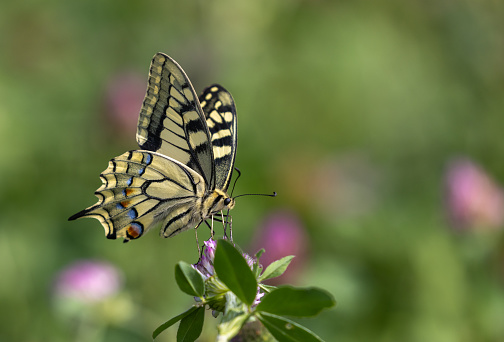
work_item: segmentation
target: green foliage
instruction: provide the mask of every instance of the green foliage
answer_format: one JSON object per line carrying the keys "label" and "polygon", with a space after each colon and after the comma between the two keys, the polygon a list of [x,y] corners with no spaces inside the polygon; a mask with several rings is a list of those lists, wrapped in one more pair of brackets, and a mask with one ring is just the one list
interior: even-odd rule
{"label": "green foliage", "polygon": [[192,296],[201,297],[205,294],[205,287],[204,280],[200,273],[194,269],[191,265],[185,262],[181,261],[175,266],[175,277],[177,284],[182,291]]}
{"label": "green foliage", "polygon": [[263,313],[257,315],[257,317],[274,337],[280,342],[321,342],[322,340],[315,334],[308,329],[286,318],[263,312]]}
{"label": "green foliage", "polygon": [[192,342],[196,340],[200,335],[202,331],[204,321],[204,317],[205,307],[198,307],[198,308],[182,318],[177,333],[177,342]]}
{"label": "green foliage", "polygon": [[318,315],[323,309],[332,307],[335,303],[335,301],[331,295],[326,291],[314,287],[308,288],[296,288],[289,286],[283,286],[274,290],[265,296],[264,297],[256,308],[257,311],[267,312],[272,314],[299,317],[306,317]]}
{"label": "green foliage", "polygon": [[[297,288],[290,286],[279,287],[271,291],[264,291],[263,297],[258,305],[255,301],[258,289],[258,280],[279,276],[285,271],[292,257],[286,257],[271,264],[262,275],[258,274],[256,279],[251,269],[243,256],[236,247],[226,240],[219,240],[215,252],[214,267],[217,275],[209,277],[206,281],[210,285],[206,288],[213,288],[215,283],[224,283],[228,289],[223,297],[219,292],[212,291],[198,292],[206,287],[198,282],[203,278],[194,274],[194,269],[186,263],[179,262],[176,266],[177,283],[182,291],[190,295],[198,294],[202,301],[186,312],[170,320],[155,330],[154,337],[177,321],[181,320],[177,334],[177,341],[193,341],[200,335],[204,317],[202,312],[207,304],[214,308],[224,307],[222,319],[218,326],[219,340],[227,341],[237,334],[246,322],[252,318],[259,319],[270,333],[280,341],[322,341],[308,329],[279,315],[302,317],[314,316],[324,309],[332,307],[335,303],[333,297],[325,291],[317,288]],[[262,291],[264,286],[259,286]]]}
{"label": "green foliage", "polygon": [[154,339],[162,332],[174,324],[191,314],[199,308],[195,306],[193,306],[188,310],[176,316],[164,323],[154,330],[152,337]]}
{"label": "green foliage", "polygon": [[264,271],[258,279],[258,281],[262,281],[273,278],[277,277],[284,273],[290,263],[294,257],[295,256],[287,256],[270,264]]}
{"label": "green foliage", "polygon": [[221,338],[226,339],[232,338],[234,336],[239,332],[241,328],[249,318],[247,306],[238,300],[238,299],[234,293],[230,291],[231,292],[226,293],[226,301],[225,310],[221,321],[218,326],[218,333]]}
{"label": "green foliage", "polygon": [[219,278],[241,301],[250,306],[253,302],[257,292],[257,282],[252,271],[239,251],[230,243],[224,240],[219,240],[217,249],[215,253],[214,267]]}

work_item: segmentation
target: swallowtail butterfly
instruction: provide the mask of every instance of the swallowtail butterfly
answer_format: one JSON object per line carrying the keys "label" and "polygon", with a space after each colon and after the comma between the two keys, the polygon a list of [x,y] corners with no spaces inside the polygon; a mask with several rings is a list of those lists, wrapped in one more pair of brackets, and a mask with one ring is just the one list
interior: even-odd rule
{"label": "swallowtail butterfly", "polygon": [[205,220],[234,207],[234,199],[227,194],[234,166],[237,143],[237,124],[235,104],[231,94],[221,86],[216,84],[205,89],[198,99],[193,87],[184,71],[173,59],[162,53],[157,53],[151,62],[147,91],[140,113],[136,137],[140,150],[129,151],[111,160],[107,168],[100,176],[103,184],[94,194],[100,199],[96,204],[70,217],[69,220],[85,217],[97,218],[102,224],[109,239],[123,238],[127,241],[138,238],[155,225],[161,223],[161,236],[170,237],[196,226]]}

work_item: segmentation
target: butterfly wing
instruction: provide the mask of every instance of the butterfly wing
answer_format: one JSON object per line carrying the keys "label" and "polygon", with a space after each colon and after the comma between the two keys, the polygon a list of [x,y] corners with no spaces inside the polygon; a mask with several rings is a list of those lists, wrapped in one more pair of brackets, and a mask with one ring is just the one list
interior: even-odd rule
{"label": "butterfly wing", "polygon": [[[153,226],[160,221],[164,221],[163,235],[170,236],[193,227],[200,218],[194,216],[194,212],[199,205],[205,192],[205,183],[203,178],[197,173],[183,164],[173,159],[154,152],[144,151],[131,151],[111,160],[108,167],[100,176],[103,184],[95,193],[99,200],[96,204],[70,217],[70,221],[82,217],[92,217],[98,219],[105,229],[107,238],[114,239],[121,236],[126,241],[140,237]],[[164,233],[169,230],[169,235]]]}
{"label": "butterfly wing", "polygon": [[141,149],[160,153],[170,157],[190,167],[201,175],[209,189],[215,188],[215,167],[209,133],[203,112],[194,90],[187,76],[179,65],[167,55],[159,53],[154,56],[151,64],[146,95],[140,113],[137,130],[137,141]]}
{"label": "butterfly wing", "polygon": [[199,99],[202,108],[205,115],[207,124],[210,134],[214,158],[216,173],[216,188],[227,191],[231,178],[234,166],[237,144],[237,123],[235,103],[230,93],[220,85],[214,84],[204,90]]}

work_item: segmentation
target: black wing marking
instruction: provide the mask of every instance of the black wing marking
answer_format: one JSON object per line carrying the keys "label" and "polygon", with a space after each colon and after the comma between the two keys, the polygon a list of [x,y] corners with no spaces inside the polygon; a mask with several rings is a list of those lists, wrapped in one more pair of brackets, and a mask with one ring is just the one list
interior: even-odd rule
{"label": "black wing marking", "polygon": [[235,103],[230,93],[220,85],[214,84],[204,90],[199,99],[206,118],[207,125],[210,132],[216,172],[216,188],[227,191],[231,179],[234,166],[237,144],[237,121]]}
{"label": "black wing marking", "polygon": [[[159,222],[181,209],[192,212],[197,209],[205,192],[205,186],[203,178],[197,173],[183,164],[157,153],[146,151],[130,151],[111,160],[108,167],[100,176],[103,184],[95,193],[99,200],[96,204],[72,216],[69,221],[83,217],[92,217],[98,219],[104,228],[107,238],[112,239],[122,237],[126,240],[138,238]],[[193,227],[183,226],[193,222],[188,220],[175,223],[182,231]]]}
{"label": "black wing marking", "polygon": [[200,174],[204,179],[209,190],[215,188],[215,169],[210,136],[201,107],[194,90],[187,76],[179,65],[168,56],[162,53],[158,53],[154,57],[151,64],[146,95],[140,113],[137,130],[137,141],[141,149],[157,152],[173,158],[188,166]]}

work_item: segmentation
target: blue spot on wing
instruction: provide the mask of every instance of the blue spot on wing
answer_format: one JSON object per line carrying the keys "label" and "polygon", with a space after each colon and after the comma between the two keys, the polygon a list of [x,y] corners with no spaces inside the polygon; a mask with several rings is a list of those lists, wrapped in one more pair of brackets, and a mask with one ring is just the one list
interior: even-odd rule
{"label": "blue spot on wing", "polygon": [[132,226],[139,229],[140,230],[144,229],[142,228],[144,227],[140,224],[136,222],[132,222],[131,225]]}
{"label": "blue spot on wing", "polygon": [[127,180],[126,184],[129,186],[131,186],[131,185],[133,181],[133,177],[131,177]]}
{"label": "blue spot on wing", "polygon": [[117,209],[121,210],[125,208],[121,203],[117,203],[116,206]]}
{"label": "blue spot on wing", "polygon": [[145,168],[140,168],[142,169],[139,169],[138,173],[140,176],[145,172]]}
{"label": "blue spot on wing", "polygon": [[148,165],[152,162],[152,156],[150,154],[146,154],[145,157],[145,164]]}
{"label": "blue spot on wing", "polygon": [[130,219],[134,219],[138,217],[138,213],[137,213],[136,209],[132,208],[134,209],[130,209],[128,212],[128,215]]}

